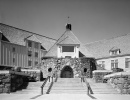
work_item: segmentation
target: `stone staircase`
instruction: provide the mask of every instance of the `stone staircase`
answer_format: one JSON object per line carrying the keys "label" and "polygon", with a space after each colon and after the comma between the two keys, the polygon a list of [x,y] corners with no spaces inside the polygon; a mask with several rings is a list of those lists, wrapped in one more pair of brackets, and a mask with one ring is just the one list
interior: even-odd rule
{"label": "stone staircase", "polygon": [[[54,82],[52,88],[50,90],[49,94],[87,94],[87,87],[85,82],[81,82],[81,79],[79,78],[58,78],[57,82]],[[112,87],[112,86],[106,83],[96,83],[91,79],[87,79],[89,78],[85,79],[88,81],[86,82],[89,82],[91,88],[94,94],[120,94],[113,88]],[[26,87],[28,88],[23,89],[13,93],[14,94],[33,94],[40,95],[41,93],[41,87],[43,83],[44,82],[29,82],[28,86]],[[43,89],[43,94],[47,94],[46,93],[49,87],[51,82],[47,82],[44,88]]]}
{"label": "stone staircase", "polygon": [[85,84],[83,82],[82,84],[80,78],[58,78],[57,82],[54,82],[54,83],[50,92],[50,94],[86,94],[87,93],[87,89]]}
{"label": "stone staircase", "polygon": [[119,94],[112,86],[107,83],[96,83],[91,79],[87,78],[88,79],[86,79],[88,83],[89,81],[89,84],[94,94]]}
{"label": "stone staircase", "polygon": [[[16,91],[16,92],[13,93],[15,94],[35,94],[40,95],[41,93],[41,87],[43,83],[44,82],[29,82],[27,88],[20,90]],[[44,88],[43,89],[43,94],[47,94],[46,93],[50,84],[50,82],[47,82]]]}

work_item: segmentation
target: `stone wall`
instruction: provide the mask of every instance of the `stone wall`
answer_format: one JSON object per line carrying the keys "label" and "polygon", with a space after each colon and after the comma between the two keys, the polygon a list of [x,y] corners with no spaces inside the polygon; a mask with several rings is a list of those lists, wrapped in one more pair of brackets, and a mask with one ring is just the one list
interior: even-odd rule
{"label": "stone wall", "polygon": [[[51,68],[52,68],[52,72],[56,70],[58,70],[58,76],[60,77],[61,70],[66,66],[70,66],[73,70],[74,78],[81,77],[81,71],[85,77],[91,78],[92,76],[92,71],[96,69],[96,68],[95,60],[90,58],[59,58],[61,59],[55,58],[50,58],[52,59],[47,59],[43,60],[43,64],[41,68],[43,73],[43,77],[46,78],[48,75],[48,69]],[[85,67],[87,70],[86,72],[82,71],[84,70]],[[93,64],[95,67],[95,68],[92,68]]]}
{"label": "stone wall", "polygon": [[110,70],[97,70],[93,71],[93,78],[94,82],[98,83],[102,83],[105,82],[104,77],[104,76],[112,73],[112,71]]}
{"label": "stone wall", "polygon": [[8,93],[16,91],[18,88],[19,90],[20,85],[21,87],[23,83],[23,77],[20,75],[12,75],[9,73],[4,73],[0,74],[0,93]]}
{"label": "stone wall", "polygon": [[130,76],[126,75],[124,76],[118,76],[117,78],[117,76],[109,78],[108,81],[109,84],[113,86],[112,87],[116,89],[119,93],[124,94],[130,94]]}
{"label": "stone wall", "polygon": [[0,93],[9,93],[10,91],[11,83],[10,85],[11,79],[11,77],[9,73],[4,73],[0,74]]}
{"label": "stone wall", "polygon": [[37,69],[21,69],[21,73],[22,72],[29,75],[30,76],[29,79],[31,81],[42,81],[43,76],[41,70]]}
{"label": "stone wall", "polygon": [[24,76],[15,74],[12,74],[8,71],[0,71],[0,93],[8,93],[17,91],[23,84],[25,81],[25,79],[28,77]]}

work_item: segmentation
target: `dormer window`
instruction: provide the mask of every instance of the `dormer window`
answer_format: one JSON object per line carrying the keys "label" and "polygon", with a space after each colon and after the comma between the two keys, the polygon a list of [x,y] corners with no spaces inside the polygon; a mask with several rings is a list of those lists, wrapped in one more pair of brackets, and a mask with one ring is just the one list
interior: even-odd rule
{"label": "dormer window", "polygon": [[110,55],[117,55],[121,53],[120,49],[115,47],[114,47],[110,50],[109,51]]}

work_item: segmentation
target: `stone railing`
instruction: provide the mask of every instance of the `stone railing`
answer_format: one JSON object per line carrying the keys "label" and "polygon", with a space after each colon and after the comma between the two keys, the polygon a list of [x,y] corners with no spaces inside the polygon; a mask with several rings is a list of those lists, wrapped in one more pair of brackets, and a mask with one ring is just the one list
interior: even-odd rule
{"label": "stone railing", "polygon": [[29,80],[32,81],[39,81],[43,80],[43,75],[41,71],[42,70],[34,69],[21,69],[22,72],[29,75],[30,76]]}
{"label": "stone railing", "polygon": [[9,71],[0,71],[0,93],[7,93],[14,92],[21,88],[22,88],[23,84],[26,82],[28,82],[28,77],[31,77],[29,75],[22,72],[18,72],[13,70],[14,71],[11,70]]}
{"label": "stone railing", "polygon": [[130,94],[130,72],[117,72],[119,73],[115,73],[108,75],[104,76],[104,80],[105,79],[109,80],[107,81],[111,86],[112,84],[112,87],[116,89],[119,93],[124,94]]}
{"label": "stone railing", "polygon": [[9,73],[9,71],[0,71],[0,93],[10,93],[10,91],[11,83],[10,85],[11,79],[10,81],[11,77]]}
{"label": "stone railing", "polygon": [[112,73],[112,71],[110,70],[96,70],[94,71],[93,72],[93,79],[96,83],[100,83],[101,81],[101,83],[105,82],[104,77],[104,76]]}

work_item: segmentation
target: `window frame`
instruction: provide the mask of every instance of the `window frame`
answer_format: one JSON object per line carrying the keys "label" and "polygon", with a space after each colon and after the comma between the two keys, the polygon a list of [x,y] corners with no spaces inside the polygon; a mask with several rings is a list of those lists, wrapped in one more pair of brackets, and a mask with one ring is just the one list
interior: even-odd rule
{"label": "window frame", "polygon": [[116,60],[111,60],[111,69],[116,68],[118,68],[118,59],[114,59]]}
{"label": "window frame", "polygon": [[125,68],[130,68],[130,66],[128,66],[129,64],[127,63],[130,63],[130,58],[125,58]]}
{"label": "window frame", "polygon": [[30,60],[28,60],[28,65],[29,67],[32,66],[32,61]]}
{"label": "window frame", "polygon": [[28,41],[28,47],[32,47],[32,41]]}
{"label": "window frame", "polygon": [[35,58],[38,58],[38,52],[35,52]]}
{"label": "window frame", "polygon": [[39,49],[39,43],[35,42],[34,45],[34,47],[35,49]]}
{"label": "window frame", "polygon": [[28,57],[32,57],[32,51],[28,50]]}

